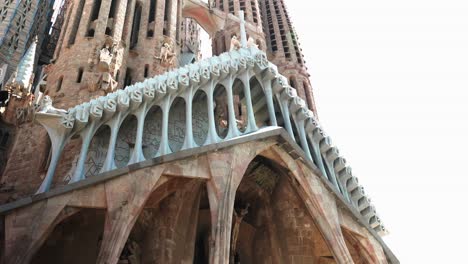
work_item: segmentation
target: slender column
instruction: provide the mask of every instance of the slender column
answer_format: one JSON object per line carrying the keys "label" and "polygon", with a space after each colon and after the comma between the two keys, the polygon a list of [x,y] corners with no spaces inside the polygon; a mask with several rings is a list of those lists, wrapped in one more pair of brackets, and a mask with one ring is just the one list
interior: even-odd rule
{"label": "slender column", "polygon": [[267,104],[268,110],[270,117],[271,126],[278,126],[275,113],[273,97],[273,93],[270,80],[263,80],[263,87],[267,101]]}
{"label": "slender column", "polygon": [[243,10],[240,10],[239,14],[240,22],[240,30],[241,44],[243,48],[247,47],[247,37],[245,25],[244,12]]}
{"label": "slender column", "polygon": [[204,144],[205,145],[216,143],[220,141],[219,137],[216,131],[216,127],[214,113],[214,94],[214,81],[212,80],[210,81],[209,81],[205,89],[203,90],[206,92],[207,98],[208,116],[209,122],[209,126],[207,138]]}
{"label": "slender column", "polygon": [[186,108],[186,116],[185,120],[186,126],[184,143],[181,150],[188,149],[196,147],[196,144],[194,143],[193,134],[192,116],[193,106],[193,88],[192,86],[188,88],[184,95],[185,104]]}
{"label": "slender column", "polygon": [[36,193],[37,194],[41,193],[46,192],[49,190],[52,183],[56,168],[58,164],[59,159],[64,148],[66,142],[64,136],[63,138],[59,138],[54,140],[50,140],[52,141],[52,154],[51,159],[47,173],[40,187]]}
{"label": "slender column", "polygon": [[[306,136],[304,120],[296,120],[297,127],[300,139],[301,146],[304,151],[305,152],[308,159],[312,161],[313,161],[308,143]],[[299,119],[298,117],[297,119]]]}
{"label": "slender column", "polygon": [[326,170],[329,176],[330,177],[328,177],[331,182],[340,193],[341,191],[341,190],[338,184],[335,173],[334,172],[333,167],[330,167],[330,165],[326,158],[324,157],[323,156],[325,155],[322,155],[323,160],[324,159],[326,167]]}
{"label": "slender column", "polygon": [[312,147],[312,155],[313,159],[320,170],[322,172],[323,176],[328,178],[325,169],[323,162],[322,156],[321,156],[317,138],[315,138],[319,136],[318,133],[319,133],[317,129],[312,132],[312,135],[308,134]]}
{"label": "slender column", "polygon": [[171,95],[167,95],[164,99],[161,106],[163,115],[162,122],[162,130],[161,141],[159,151],[157,156],[161,156],[172,153],[171,152],[171,150],[169,146],[168,139],[168,131],[169,113],[172,100],[172,96]]}
{"label": "slender column", "polygon": [[280,100],[280,105],[285,127],[292,139],[295,140],[294,134],[292,128],[290,117],[289,108],[289,102],[287,98],[280,98],[283,96],[278,96],[277,94],[277,98],[279,102]]}
{"label": "slender column", "polygon": [[142,144],[145,118],[149,108],[146,102],[136,111],[135,115],[137,118],[137,128],[135,142],[135,146],[129,162],[129,164],[132,164],[140,162],[145,160],[145,159],[142,148]]}
{"label": "slender column", "polygon": [[119,112],[115,118],[108,122],[108,124],[111,130],[111,135],[110,137],[108,149],[105,161],[102,170],[101,168],[101,173],[104,172],[112,170],[116,168],[114,157],[115,155],[115,150],[119,129],[124,119],[124,115]]}
{"label": "slender column", "polygon": [[224,83],[226,88],[227,96],[228,110],[229,124],[229,128],[228,133],[226,137],[226,139],[230,139],[239,136],[239,131],[237,127],[237,121],[236,119],[234,107],[233,90],[232,85],[233,87],[233,76],[231,75],[226,78],[226,80]]}
{"label": "slender column", "polygon": [[80,154],[74,175],[70,181],[69,183],[72,183],[80,181],[84,179],[85,177],[84,168],[87,156],[88,151],[92,138],[94,135],[96,131],[97,124],[96,122],[92,122],[81,134],[82,140],[82,145]]}
{"label": "slender column", "polygon": [[207,183],[207,189],[210,206],[212,229],[211,229],[210,252],[210,264],[229,263],[232,221],[236,191],[249,164],[256,155],[254,149],[258,149],[258,145],[252,145],[250,149],[240,148],[224,150],[208,154],[208,163],[211,174],[211,178]]}
{"label": "slender column", "polygon": [[252,100],[250,82],[250,77],[248,73],[244,72],[240,77],[242,81],[244,84],[244,92],[247,111],[248,117],[248,122],[246,130],[245,134],[246,133],[248,133],[259,130],[256,124],[256,122],[252,104]]}
{"label": "slender column", "polygon": [[47,130],[51,143],[52,154],[51,159],[47,173],[37,193],[41,193],[45,192],[49,190],[52,183],[56,168],[62,152],[66,143],[70,137],[70,132],[74,126],[66,122],[70,120],[65,120],[65,123],[60,124],[57,128],[57,118],[62,118],[57,115],[43,114],[36,114],[36,121],[40,123]]}

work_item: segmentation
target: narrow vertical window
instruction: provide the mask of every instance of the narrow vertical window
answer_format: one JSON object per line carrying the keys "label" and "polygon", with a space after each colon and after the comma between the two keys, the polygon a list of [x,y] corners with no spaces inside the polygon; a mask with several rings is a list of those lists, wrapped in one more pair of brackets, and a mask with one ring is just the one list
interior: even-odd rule
{"label": "narrow vertical window", "polygon": [[164,24],[163,35],[168,36],[169,36],[170,16],[170,5],[172,0],[166,0],[165,4],[164,13]]}
{"label": "narrow vertical window", "polygon": [[124,85],[124,87],[131,85],[132,81],[132,70],[129,68],[127,68],[125,76]]}
{"label": "narrow vertical window", "polygon": [[83,67],[80,67],[78,70],[77,80],[76,81],[77,83],[81,83],[83,75]]}
{"label": "narrow vertical window", "polygon": [[130,18],[131,10],[130,5],[132,1],[133,0],[127,0],[126,10],[124,22],[124,26],[125,28],[122,33],[121,40],[126,43],[127,38],[128,34],[127,36],[129,30],[127,28],[129,24],[128,22]]}
{"label": "narrow vertical window", "polygon": [[59,92],[61,89],[62,88],[63,76],[61,76],[57,82],[56,92]]}
{"label": "narrow vertical window", "polygon": [[98,19],[101,5],[101,0],[94,0],[90,18],[88,26],[87,37],[94,37],[95,33],[95,25],[94,21]]}
{"label": "narrow vertical window", "polygon": [[76,37],[79,27],[84,6],[85,0],[80,0],[78,7],[76,10],[75,17],[70,34],[69,40],[68,43],[69,46],[73,45],[75,43]]}
{"label": "narrow vertical window", "polygon": [[144,70],[144,77],[147,78],[149,74],[149,66],[150,65],[146,64]]}
{"label": "narrow vertical window", "polygon": [[154,25],[156,13],[157,0],[150,0],[150,9],[149,11],[148,22],[147,37],[153,37],[154,35]]}
{"label": "narrow vertical window", "polygon": [[117,72],[115,78],[116,81],[119,82],[120,74],[120,70],[117,70]]}
{"label": "narrow vertical window", "polygon": [[105,34],[111,36],[113,35],[113,31],[115,23],[114,18],[116,14],[118,5],[119,5],[120,1],[118,0],[112,0],[111,2],[111,6],[110,6],[107,25]]}
{"label": "narrow vertical window", "polygon": [[130,49],[131,49],[135,48],[138,42],[138,38],[140,27],[141,18],[142,8],[141,3],[136,3],[133,19],[132,30],[130,40]]}

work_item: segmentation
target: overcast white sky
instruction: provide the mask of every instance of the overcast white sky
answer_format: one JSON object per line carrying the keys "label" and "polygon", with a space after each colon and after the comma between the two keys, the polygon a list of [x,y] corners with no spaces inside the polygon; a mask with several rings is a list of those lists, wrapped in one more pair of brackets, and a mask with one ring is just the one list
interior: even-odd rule
{"label": "overcast white sky", "polygon": [[391,233],[384,239],[402,263],[468,263],[468,233],[466,225],[468,221],[468,171],[464,166],[468,165],[468,106],[468,1],[399,0],[387,1],[353,0],[313,1],[285,0],[293,22],[298,32],[315,91],[320,120],[352,167],[374,202],[380,215]]}
{"label": "overcast white sky", "polygon": [[400,0],[386,1],[354,0],[317,1],[285,0],[302,45],[314,88],[320,121],[348,161],[375,204],[382,219],[391,233],[384,239],[402,263],[468,263],[468,227],[468,207],[467,202],[468,174],[467,166],[468,132],[468,12],[467,1]]}

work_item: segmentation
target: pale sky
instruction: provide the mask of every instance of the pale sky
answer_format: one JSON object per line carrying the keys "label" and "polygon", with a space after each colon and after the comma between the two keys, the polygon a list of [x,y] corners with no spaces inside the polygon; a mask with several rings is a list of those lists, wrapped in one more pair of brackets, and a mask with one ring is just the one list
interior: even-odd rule
{"label": "pale sky", "polygon": [[321,123],[345,157],[376,206],[378,212],[391,234],[383,238],[403,264],[453,263],[468,263],[468,203],[468,172],[467,166],[468,134],[468,2],[460,0],[435,1],[431,0],[405,0],[381,1],[359,0],[311,1],[285,0],[294,25],[297,30],[310,73]]}

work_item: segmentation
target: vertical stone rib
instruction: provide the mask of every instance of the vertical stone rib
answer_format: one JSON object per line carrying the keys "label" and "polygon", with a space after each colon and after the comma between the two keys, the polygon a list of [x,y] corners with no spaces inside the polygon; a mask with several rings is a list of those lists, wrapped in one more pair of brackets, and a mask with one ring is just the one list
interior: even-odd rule
{"label": "vertical stone rib", "polygon": [[240,77],[243,83],[246,105],[248,117],[248,124],[245,133],[248,133],[253,132],[258,130],[256,123],[255,117],[252,104],[251,93],[250,80],[251,76],[246,72],[244,72]]}
{"label": "vertical stone rib", "polygon": [[84,168],[90,143],[96,130],[95,128],[97,123],[93,122],[90,126],[86,128],[86,130],[81,133],[82,143],[82,145],[79,158],[77,164],[75,172],[72,178],[69,183],[73,183],[76,182],[83,180],[85,177]]}
{"label": "vertical stone rib", "polygon": [[209,126],[207,138],[204,144],[205,145],[207,145],[219,142],[219,136],[217,135],[215,122],[214,111],[214,103],[213,105],[214,97],[214,82],[212,79],[207,85],[205,89],[207,96],[208,117],[209,121]]}

